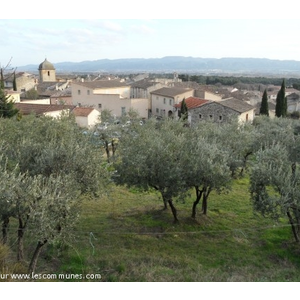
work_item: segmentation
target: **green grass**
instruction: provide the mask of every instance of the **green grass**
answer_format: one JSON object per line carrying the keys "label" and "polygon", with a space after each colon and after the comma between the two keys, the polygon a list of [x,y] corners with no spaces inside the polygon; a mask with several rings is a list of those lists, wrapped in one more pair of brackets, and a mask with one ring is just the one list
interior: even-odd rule
{"label": "green grass", "polygon": [[[178,211],[179,224],[174,224],[171,210],[162,210],[163,206],[162,200],[156,192],[145,193],[116,186],[108,196],[94,201],[84,199],[80,221],[74,232],[76,239],[56,258],[56,250],[52,248],[53,258],[53,272],[69,274],[101,274],[101,281],[136,282],[146,281],[169,282],[203,281],[300,281],[300,266],[299,245],[294,243],[290,228],[284,220],[278,224],[253,213],[248,190],[248,180],[244,178],[235,181],[230,192],[219,195],[213,192],[208,201],[208,213],[205,217],[199,211],[195,220],[191,218],[191,209],[194,196],[193,191],[185,203],[174,202]],[[48,246],[48,264],[50,250]],[[41,258],[46,256],[45,252]]]}

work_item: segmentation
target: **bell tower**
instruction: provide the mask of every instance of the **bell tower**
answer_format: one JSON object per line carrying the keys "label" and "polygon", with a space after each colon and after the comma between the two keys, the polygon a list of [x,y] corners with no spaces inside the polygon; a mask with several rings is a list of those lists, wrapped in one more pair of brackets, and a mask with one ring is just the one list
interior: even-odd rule
{"label": "bell tower", "polygon": [[40,82],[55,82],[56,80],[56,76],[55,69],[52,63],[50,63],[46,58],[39,66],[38,71],[39,69],[39,76]]}

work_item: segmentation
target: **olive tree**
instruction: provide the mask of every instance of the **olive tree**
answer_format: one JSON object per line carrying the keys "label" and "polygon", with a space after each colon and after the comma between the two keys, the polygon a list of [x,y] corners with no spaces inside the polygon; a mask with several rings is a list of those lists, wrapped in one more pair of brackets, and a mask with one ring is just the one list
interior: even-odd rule
{"label": "olive tree", "polygon": [[172,211],[175,223],[178,221],[176,209],[173,202],[174,198],[179,196],[187,191],[183,176],[181,159],[186,141],[185,135],[187,130],[183,123],[170,119],[160,121],[156,121],[151,119],[145,125],[132,127],[120,140],[119,157],[114,164],[116,172],[114,181],[118,184],[123,184],[130,187],[133,186],[146,190],[151,188],[157,190],[161,195],[164,202],[164,209],[169,205]]}
{"label": "olive tree", "polygon": [[195,189],[196,199],[193,204],[192,211],[192,217],[195,218],[197,206],[202,198],[202,208],[203,214],[207,214],[208,202],[208,198],[211,192],[214,190],[220,193],[225,190],[229,189],[230,183],[232,179],[230,169],[228,164],[229,160],[229,153],[223,150],[217,142],[208,141],[197,134],[198,130],[194,134],[194,138],[190,139],[187,149],[185,152],[186,156],[184,178],[186,185]]}
{"label": "olive tree", "polygon": [[300,186],[300,171],[293,165],[289,159],[289,154],[286,148],[279,144],[274,143],[272,147],[259,151],[256,157],[256,161],[251,174],[251,184],[250,188],[254,209],[259,212],[264,216],[277,220],[281,217],[286,217],[290,223],[295,240],[298,242],[300,241]]}
{"label": "olive tree", "polygon": [[[21,262],[24,258],[23,247],[24,236],[29,227],[34,228],[39,242],[39,248],[54,239],[54,232],[63,232],[66,227],[73,225],[67,220],[73,220],[73,211],[74,203],[80,204],[79,195],[85,193],[96,195],[101,191],[109,180],[109,174],[101,152],[83,135],[73,120],[66,118],[55,120],[48,118],[40,118],[31,117],[22,119],[18,122],[14,120],[0,120],[0,137],[3,142],[3,156],[6,162],[2,164],[5,183],[8,188],[5,194],[0,197],[0,201],[7,204],[0,208],[2,220],[2,227],[7,239],[7,225],[10,218],[15,218],[18,223],[18,246],[17,257]],[[53,222],[62,229],[58,230],[49,227]],[[35,264],[33,261],[30,268],[34,268]],[[56,202],[57,212],[53,209]],[[38,248],[36,258],[40,250]],[[52,223],[50,217],[54,218]]]}
{"label": "olive tree", "polygon": [[39,255],[43,247],[48,243],[54,243],[59,241],[68,242],[72,236],[72,231],[79,215],[78,190],[73,188],[76,184],[70,176],[61,176],[55,177],[51,175],[50,177],[45,177],[38,175],[33,178],[32,191],[35,193],[31,203],[32,207],[30,211],[30,221],[28,229],[32,239],[36,240],[36,246],[31,258],[27,273],[35,272]]}

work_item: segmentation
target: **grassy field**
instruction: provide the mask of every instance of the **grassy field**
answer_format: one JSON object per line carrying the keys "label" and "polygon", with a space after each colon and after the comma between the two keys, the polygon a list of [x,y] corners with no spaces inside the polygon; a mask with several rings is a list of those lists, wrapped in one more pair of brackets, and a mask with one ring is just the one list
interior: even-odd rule
{"label": "grassy field", "polygon": [[[248,181],[244,178],[234,182],[231,192],[222,195],[212,194],[209,199],[207,217],[199,213],[195,220],[190,217],[194,191],[185,203],[175,202],[178,212],[179,224],[174,224],[171,210],[163,210],[162,200],[157,193],[142,193],[116,186],[109,195],[96,201],[84,200],[81,219],[74,233],[76,237],[73,243],[62,250],[58,247],[48,247],[41,257],[39,268],[41,273],[45,267],[51,272],[67,274],[82,274],[80,281],[154,282],[223,282],[300,281],[300,246],[294,243],[290,228],[285,221],[277,223],[254,214],[249,198]],[[65,278],[66,281],[78,279]]]}

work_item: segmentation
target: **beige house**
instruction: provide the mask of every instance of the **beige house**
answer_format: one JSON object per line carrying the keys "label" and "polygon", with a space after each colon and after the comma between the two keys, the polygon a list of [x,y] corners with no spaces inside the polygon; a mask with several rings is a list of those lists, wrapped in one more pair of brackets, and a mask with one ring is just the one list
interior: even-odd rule
{"label": "beige house", "polygon": [[203,99],[215,101],[220,101],[222,100],[222,96],[219,94],[218,94],[215,92],[205,89],[198,89],[196,90],[195,91],[195,97],[197,97]]}
{"label": "beige house", "polygon": [[[30,74],[25,72],[19,72],[15,74],[17,91],[20,93],[24,93],[30,90],[36,86],[38,82],[38,80],[35,75]],[[9,89],[13,89],[13,85],[14,75],[13,73],[11,74],[7,74],[5,77],[4,84],[5,88]]]}
{"label": "beige house", "polygon": [[71,86],[72,92],[72,99],[73,105],[84,107],[92,107],[100,111],[105,110],[111,111],[111,114],[117,118],[123,116],[131,110],[135,110],[141,118],[148,118],[149,107],[147,98],[130,98],[130,86],[118,80],[97,80],[99,81],[83,82],[73,82]]}
{"label": "beige house", "polygon": [[196,82],[190,81],[187,81],[183,82],[174,82],[169,84],[169,87],[186,88],[190,88],[194,89],[194,96],[198,98],[203,99],[215,101],[219,101],[222,100],[223,95],[220,94],[218,90],[215,86],[210,86],[206,85],[204,86]]}
{"label": "beige house", "polygon": [[16,103],[19,102],[20,102],[20,93],[16,91],[10,90],[8,91],[6,91],[6,95],[9,97],[8,100]]}
{"label": "beige house", "polygon": [[95,95],[117,95],[121,98],[130,98],[130,86],[119,80],[98,80],[96,81],[76,81],[78,82],[73,81],[71,85],[72,93],[72,100],[74,105],[89,105],[90,99],[92,97]]}
{"label": "beige house", "polygon": [[152,116],[163,117],[173,116],[174,112],[176,111],[175,106],[175,105],[179,103],[185,98],[186,98],[190,97],[194,95],[194,89],[189,88],[185,88],[165,87],[154,91],[150,93],[151,95],[151,104]]}
{"label": "beige house", "polygon": [[101,113],[97,110],[93,108],[87,107],[76,107],[72,110],[72,114],[74,114],[76,122],[80,127],[89,128],[94,126],[98,123],[100,123],[100,119]]}

